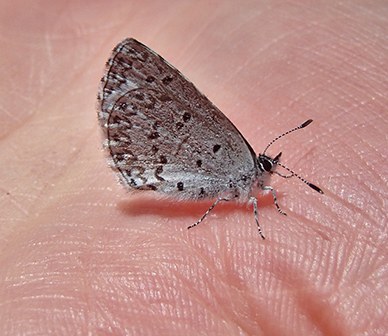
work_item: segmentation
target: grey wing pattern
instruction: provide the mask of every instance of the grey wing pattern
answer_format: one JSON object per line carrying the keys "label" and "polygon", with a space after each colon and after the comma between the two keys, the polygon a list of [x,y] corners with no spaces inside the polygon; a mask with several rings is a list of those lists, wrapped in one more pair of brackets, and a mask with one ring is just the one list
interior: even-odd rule
{"label": "grey wing pattern", "polygon": [[172,194],[185,199],[213,198],[226,189],[234,187],[230,184],[240,177],[247,180],[248,185],[255,176],[255,154],[238,130],[228,119],[177,70],[162,58],[147,47],[133,39],[127,39],[117,46],[107,64],[107,69],[99,90],[99,119],[107,140],[107,146],[113,161],[113,168],[117,170],[124,184],[131,188],[144,190],[157,190],[166,194]]}

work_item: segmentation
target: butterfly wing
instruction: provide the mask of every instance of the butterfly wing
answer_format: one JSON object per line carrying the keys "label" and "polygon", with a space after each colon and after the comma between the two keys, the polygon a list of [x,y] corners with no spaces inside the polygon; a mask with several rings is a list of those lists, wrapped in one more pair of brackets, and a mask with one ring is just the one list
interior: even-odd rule
{"label": "butterfly wing", "polygon": [[117,170],[124,185],[130,189],[153,190],[166,194],[171,194],[184,199],[212,198],[231,192],[236,192],[237,184],[242,183],[249,188],[256,174],[256,155],[252,149],[240,133],[221,111],[217,108],[188,81],[181,73],[153,51],[134,39],[126,39],[115,48],[107,64],[106,73],[102,80],[99,95],[99,119],[107,139],[106,144],[112,159],[112,167]]}

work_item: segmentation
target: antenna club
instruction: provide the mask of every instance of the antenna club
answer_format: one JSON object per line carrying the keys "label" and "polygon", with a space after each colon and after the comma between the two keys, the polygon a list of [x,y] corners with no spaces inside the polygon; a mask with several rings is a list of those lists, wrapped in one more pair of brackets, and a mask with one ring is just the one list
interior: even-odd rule
{"label": "antenna club", "polygon": [[309,182],[307,183],[309,187],[310,187],[321,194],[325,194],[324,193],[320,188],[313,184]]}
{"label": "antenna club", "polygon": [[307,127],[307,126],[313,122],[313,120],[311,119],[309,119],[303,123],[300,127],[301,128]]}

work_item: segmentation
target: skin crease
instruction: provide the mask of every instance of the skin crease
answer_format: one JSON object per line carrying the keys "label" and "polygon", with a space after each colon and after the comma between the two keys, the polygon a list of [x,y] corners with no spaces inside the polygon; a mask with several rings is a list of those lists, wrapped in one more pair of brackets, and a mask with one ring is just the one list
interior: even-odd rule
{"label": "skin crease", "polygon": [[[2,1],[0,5],[1,52],[0,115],[1,201],[0,252],[0,334],[117,335],[382,335],[387,333],[387,209],[386,148],[388,92],[386,39],[388,7],[385,1],[328,3],[290,2],[221,2],[216,6],[205,1],[181,2],[139,2],[34,1],[26,7],[23,2]],[[326,195],[320,195],[296,179],[273,178],[271,184],[278,192],[279,202],[287,217],[278,214],[269,195],[258,198],[260,222],[267,239],[263,242],[257,233],[251,208],[230,203],[218,206],[204,222],[189,232],[185,229],[202,215],[211,202],[181,203],[155,198],[153,193],[130,195],[116,181],[104,158],[95,108],[98,83],[111,50],[122,38],[133,36],[156,51],[179,69],[231,119],[258,153],[277,135],[311,118],[314,123],[280,141],[268,151],[271,156],[283,151],[282,162],[323,189]]]}

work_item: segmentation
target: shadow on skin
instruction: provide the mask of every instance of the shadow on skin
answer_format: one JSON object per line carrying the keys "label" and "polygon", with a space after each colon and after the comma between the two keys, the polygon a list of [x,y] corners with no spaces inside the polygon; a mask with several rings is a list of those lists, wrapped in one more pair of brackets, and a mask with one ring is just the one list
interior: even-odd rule
{"label": "shadow on skin", "polygon": [[[153,198],[151,194],[144,196],[130,196],[130,199],[120,201],[117,206],[120,211],[130,216],[157,215],[166,218],[176,218],[187,217],[191,219],[194,217],[199,219],[212,204],[214,200],[200,201],[178,201],[171,198],[160,198],[162,199]],[[215,207],[211,214],[229,214],[237,211],[242,212],[249,212],[253,215],[253,207],[247,203],[240,203],[232,201],[227,202],[222,202]],[[260,195],[258,198],[259,210],[269,206],[273,206],[275,212],[276,211],[271,193],[266,195]],[[278,193],[278,199],[282,199],[282,194]]]}

